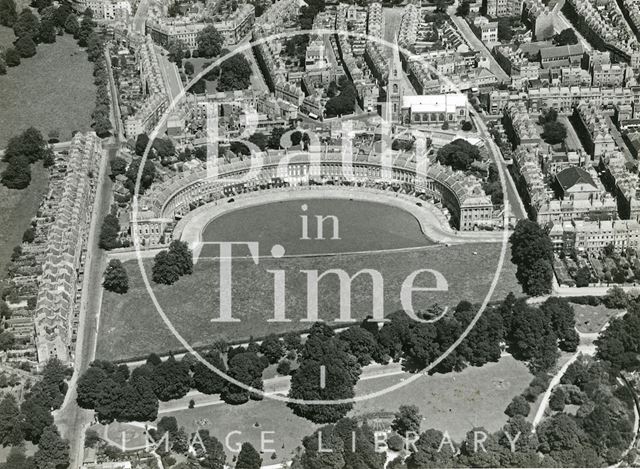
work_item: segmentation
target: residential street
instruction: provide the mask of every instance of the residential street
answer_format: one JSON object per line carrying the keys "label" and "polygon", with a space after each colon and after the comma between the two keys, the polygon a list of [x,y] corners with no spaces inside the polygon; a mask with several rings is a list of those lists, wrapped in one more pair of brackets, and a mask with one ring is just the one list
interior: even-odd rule
{"label": "residential street", "polygon": [[494,162],[502,167],[506,180],[506,192],[505,196],[509,203],[509,207],[514,216],[519,220],[527,218],[527,214],[526,209],[519,194],[509,170],[508,166],[505,161],[500,150],[490,134],[486,125],[480,116],[474,113],[472,119],[481,136],[489,148],[489,152],[494,158]]}
{"label": "residential street", "polygon": [[76,385],[78,377],[86,370],[95,357],[102,288],[102,277],[106,262],[106,253],[98,247],[100,227],[105,216],[110,211],[112,182],[109,176],[109,162],[117,153],[120,146],[119,136],[122,132],[118,106],[113,104],[117,99],[115,88],[110,72],[112,98],[112,120],[115,130],[115,136],[103,141],[103,145],[105,156],[102,160],[99,175],[99,182],[96,192],[92,217],[87,243],[87,250],[80,308],[80,317],[77,336],[74,371],[65,400],[61,408],[53,413],[55,421],[62,435],[70,441],[70,468],[74,469],[82,464],[84,453],[84,433],[93,419],[93,412],[82,409],[76,403]]}
{"label": "residential street", "polygon": [[473,32],[465,19],[455,15],[454,10],[449,12],[449,14],[451,19],[465,39],[470,45],[472,50],[479,51],[483,56],[488,58],[490,63],[490,71],[495,74],[498,79],[499,80],[504,83],[510,83],[511,80],[509,76],[500,66],[485,45]]}

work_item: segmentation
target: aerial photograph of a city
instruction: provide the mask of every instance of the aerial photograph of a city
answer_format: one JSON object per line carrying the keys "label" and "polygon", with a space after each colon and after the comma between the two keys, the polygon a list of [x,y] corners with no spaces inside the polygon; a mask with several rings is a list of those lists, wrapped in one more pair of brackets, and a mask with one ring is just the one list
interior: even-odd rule
{"label": "aerial photograph of a city", "polygon": [[640,0],[0,0],[0,469],[350,469],[640,467]]}

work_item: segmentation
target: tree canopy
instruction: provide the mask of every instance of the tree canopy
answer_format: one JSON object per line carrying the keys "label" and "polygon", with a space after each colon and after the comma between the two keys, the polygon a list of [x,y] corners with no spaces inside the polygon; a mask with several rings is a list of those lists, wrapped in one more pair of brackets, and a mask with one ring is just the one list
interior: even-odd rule
{"label": "tree canopy", "polygon": [[105,271],[103,285],[106,290],[121,294],[127,293],[129,286],[127,272],[122,263],[119,259],[111,259]]}
{"label": "tree canopy", "polygon": [[449,166],[456,170],[460,170],[465,171],[469,169],[474,161],[482,159],[481,158],[478,148],[463,139],[456,139],[440,148],[437,154],[437,161],[444,165]]}
{"label": "tree canopy", "polygon": [[547,233],[535,222],[528,220],[520,220],[510,238],[512,261],[517,267],[516,277],[522,286],[525,293],[534,296],[550,293],[553,275],[551,263],[553,248],[551,241]]}
{"label": "tree canopy", "polygon": [[198,50],[200,57],[211,58],[220,55],[223,39],[221,35],[213,25],[208,25],[197,34],[196,41]]}

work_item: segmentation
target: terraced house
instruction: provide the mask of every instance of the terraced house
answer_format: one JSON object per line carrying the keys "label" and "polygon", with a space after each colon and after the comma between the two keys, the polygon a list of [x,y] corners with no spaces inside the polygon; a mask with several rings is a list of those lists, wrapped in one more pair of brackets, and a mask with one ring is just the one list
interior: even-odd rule
{"label": "terraced house", "polygon": [[79,303],[84,256],[94,202],[95,191],[102,154],[101,140],[92,132],[85,134],[78,133],[74,136],[68,156],[67,168],[57,206],[55,219],[49,230],[46,254],[40,278],[35,314],[36,343],[38,358],[40,363],[55,356],[65,363],[71,362],[75,343],[79,312]]}

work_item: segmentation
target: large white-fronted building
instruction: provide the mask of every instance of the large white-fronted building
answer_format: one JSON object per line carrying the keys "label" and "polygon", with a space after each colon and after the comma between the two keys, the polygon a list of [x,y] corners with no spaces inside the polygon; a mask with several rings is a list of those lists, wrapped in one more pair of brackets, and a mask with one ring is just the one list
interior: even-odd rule
{"label": "large white-fronted building", "polygon": [[440,125],[445,122],[453,123],[468,119],[467,99],[465,95],[458,93],[444,94],[406,96],[402,96],[401,109],[402,123],[406,125],[414,124],[417,125]]}

